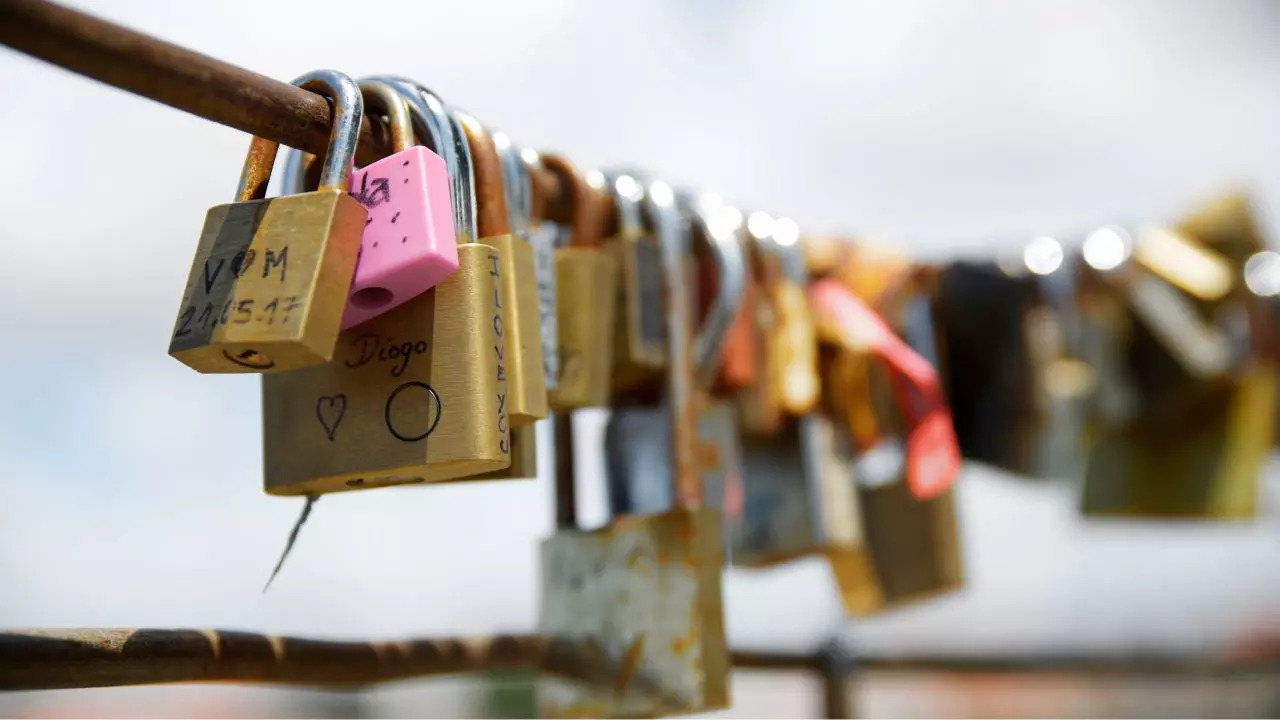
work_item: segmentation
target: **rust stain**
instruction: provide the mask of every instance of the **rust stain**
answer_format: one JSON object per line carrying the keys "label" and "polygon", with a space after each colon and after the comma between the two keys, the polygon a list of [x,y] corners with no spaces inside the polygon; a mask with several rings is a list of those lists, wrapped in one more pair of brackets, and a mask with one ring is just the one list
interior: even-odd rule
{"label": "rust stain", "polygon": [[618,669],[613,690],[615,699],[622,696],[635,675],[643,658],[645,639],[645,635],[641,633],[635,637],[623,657]]}
{"label": "rust stain", "polygon": [[688,653],[692,646],[692,643],[688,637],[676,637],[671,640],[671,646],[672,652],[678,655],[684,655]]}

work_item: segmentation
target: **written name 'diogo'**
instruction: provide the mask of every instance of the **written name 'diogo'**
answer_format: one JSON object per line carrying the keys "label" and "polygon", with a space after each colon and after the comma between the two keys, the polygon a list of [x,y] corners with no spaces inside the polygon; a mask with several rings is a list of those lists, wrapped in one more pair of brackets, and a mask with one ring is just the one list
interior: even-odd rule
{"label": "written name 'diogo'", "polygon": [[268,493],[286,495],[323,493],[399,484],[452,480],[505,468],[509,463],[509,434],[505,408],[507,389],[502,354],[501,301],[497,251],[487,245],[459,245],[459,270],[445,282],[385,314],[341,333],[332,363],[263,377],[265,482]]}

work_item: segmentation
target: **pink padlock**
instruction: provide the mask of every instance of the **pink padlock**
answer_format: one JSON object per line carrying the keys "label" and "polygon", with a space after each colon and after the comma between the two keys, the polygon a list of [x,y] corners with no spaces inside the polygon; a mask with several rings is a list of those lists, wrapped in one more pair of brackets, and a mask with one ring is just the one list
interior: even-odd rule
{"label": "pink padlock", "polygon": [[411,299],[445,280],[459,268],[450,192],[450,181],[445,159],[425,146],[416,145],[407,101],[386,82],[367,80],[359,82],[367,108],[381,107],[386,113],[395,153],[351,173],[349,193],[369,210],[358,261],[341,325],[342,330],[363,323]]}

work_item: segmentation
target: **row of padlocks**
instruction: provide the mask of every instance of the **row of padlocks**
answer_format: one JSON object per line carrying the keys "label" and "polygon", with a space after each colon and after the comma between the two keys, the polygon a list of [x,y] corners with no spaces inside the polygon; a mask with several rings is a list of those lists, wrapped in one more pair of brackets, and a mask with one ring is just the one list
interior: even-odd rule
{"label": "row of padlocks", "polygon": [[[1016,262],[922,267],[878,246],[802,236],[794,221],[739,209],[713,195],[688,193],[634,170],[581,172],[563,157],[523,149],[412,81],[391,76],[356,81],[322,70],[294,81],[329,98],[336,120],[326,158],[292,152],[284,164],[283,196],[264,199],[277,147],[258,137],[252,144],[235,202],[210,209],[177,318],[169,353],[201,373],[262,373],[265,489],[271,494],[304,496],[418,483],[532,478],[536,473],[535,421],[555,415],[557,533],[542,545],[540,631],[550,638],[547,667],[593,683],[549,686],[543,698],[549,714],[640,715],[698,711],[728,706],[728,665],[720,587],[724,565],[760,569],[812,556],[827,561],[848,613],[864,616],[961,587],[963,575],[952,485],[963,455],[1021,472],[1087,472],[1085,509],[1099,514],[1252,515],[1259,465],[1274,439],[1277,290],[1265,285],[1280,269],[1263,248],[1246,205],[1230,202],[1169,229],[1094,231],[1080,245],[1031,243]],[[610,407],[604,441],[611,520],[603,529],[580,530],[574,513],[573,410]],[[569,222],[551,223],[534,203],[533,170],[555,174],[573,206]],[[355,138],[366,120],[391,137],[395,153],[355,170]]]}

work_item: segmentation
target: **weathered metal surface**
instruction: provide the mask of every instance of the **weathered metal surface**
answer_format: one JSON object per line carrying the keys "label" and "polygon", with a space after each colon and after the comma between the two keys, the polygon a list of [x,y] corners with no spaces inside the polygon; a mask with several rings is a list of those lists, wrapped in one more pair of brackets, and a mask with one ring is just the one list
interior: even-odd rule
{"label": "weathered metal surface", "polygon": [[195,681],[254,682],[315,685],[357,685],[413,677],[491,669],[535,666],[543,654],[544,643],[536,636],[502,635],[482,638],[416,639],[399,642],[338,642],[284,637],[234,631],[183,629],[51,629],[0,631],[0,691],[98,687]]}
{"label": "weathered metal surface", "polygon": [[[541,545],[542,586],[539,627],[553,649],[560,648],[568,655],[591,659],[599,674],[583,685],[548,682],[540,699],[544,716],[651,716],[708,710],[727,707],[729,656],[724,633],[720,576],[723,562],[720,527],[715,510],[675,510],[659,515],[623,517],[604,529],[587,532],[562,530]],[[554,663],[548,663],[546,670],[559,673]]]}
{"label": "weathered metal surface", "polygon": [[[322,96],[71,9],[39,0],[9,0],[0,4],[0,44],[82,75],[224,125],[317,154],[325,152],[331,123],[330,108]],[[534,173],[533,189],[545,217],[564,221],[568,216],[568,195],[554,174],[539,170]],[[392,151],[389,137],[367,124],[361,129],[358,162],[361,166],[385,156]]]}
{"label": "weathered metal surface", "polygon": [[[587,678],[594,672],[587,658],[575,656],[567,644],[556,646],[537,635],[499,635],[484,637],[340,642],[221,630],[179,629],[0,629],[0,691],[41,690],[189,682],[245,682],[325,686],[353,686],[446,674],[552,665],[564,676]],[[1104,657],[1076,656],[966,656],[854,657],[851,669],[892,672],[1006,673],[1074,672],[1184,676],[1280,673],[1280,652],[1263,650],[1254,654],[1233,658],[1216,657],[1138,656]],[[741,651],[731,654],[735,668],[821,671],[827,664],[822,654]]]}

